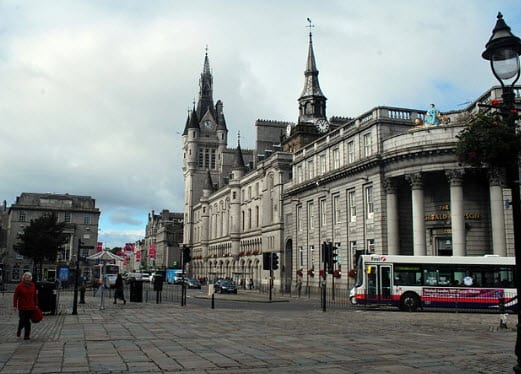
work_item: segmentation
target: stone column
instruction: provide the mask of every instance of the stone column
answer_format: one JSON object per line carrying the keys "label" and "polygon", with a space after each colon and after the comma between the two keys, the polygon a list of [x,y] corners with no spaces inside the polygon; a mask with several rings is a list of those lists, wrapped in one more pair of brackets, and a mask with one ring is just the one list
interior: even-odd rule
{"label": "stone column", "polygon": [[489,179],[489,183],[490,203],[492,238],[493,254],[501,256],[506,256],[505,220],[502,183],[504,175],[503,174],[503,170],[496,168],[491,168],[488,173]]}
{"label": "stone column", "polygon": [[406,175],[406,179],[410,183],[412,192],[412,208],[413,230],[413,246],[414,256],[426,256],[426,240],[424,214],[424,196],[422,172]]}
{"label": "stone column", "polygon": [[447,170],[446,175],[450,183],[450,205],[451,219],[452,241],[452,252],[453,256],[466,256],[465,233],[465,227],[463,189],[463,176],[464,172],[461,168],[456,170]]}
{"label": "stone column", "polygon": [[386,178],[384,181],[384,185],[386,192],[386,199],[387,203],[386,207],[387,213],[387,239],[388,255],[399,255],[399,230],[398,219],[399,221],[398,212],[398,203],[396,186],[394,180],[391,178]]}

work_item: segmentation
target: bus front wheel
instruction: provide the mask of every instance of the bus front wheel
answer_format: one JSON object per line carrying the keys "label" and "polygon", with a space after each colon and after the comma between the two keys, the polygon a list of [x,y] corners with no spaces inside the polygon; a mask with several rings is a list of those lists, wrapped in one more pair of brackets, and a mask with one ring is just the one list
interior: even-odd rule
{"label": "bus front wheel", "polygon": [[415,312],[417,311],[420,304],[420,300],[418,295],[415,293],[411,292],[407,292],[402,296],[400,305],[400,309],[403,311]]}

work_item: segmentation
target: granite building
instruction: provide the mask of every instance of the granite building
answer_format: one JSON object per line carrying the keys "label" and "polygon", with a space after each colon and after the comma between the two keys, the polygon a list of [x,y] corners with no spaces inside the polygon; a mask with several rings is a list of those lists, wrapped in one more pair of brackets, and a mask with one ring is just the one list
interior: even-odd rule
{"label": "granite building", "polygon": [[[262,253],[278,252],[281,265],[274,275],[276,286],[288,291],[299,278],[311,287],[319,285],[322,243],[331,242],[340,249],[334,276],[336,284],[350,287],[348,273],[361,253],[450,256],[485,255],[513,256],[512,212],[509,204],[511,191],[505,187],[501,170],[471,167],[460,163],[455,153],[458,134],[468,125],[470,116],[482,110],[480,105],[500,99],[501,89],[494,87],[464,109],[443,114],[439,125],[424,125],[425,109],[376,107],[357,117],[326,117],[326,99],[319,84],[317,67],[310,33],[303,90],[298,100],[298,119],[296,123],[260,120],[255,123],[257,139],[255,151],[244,152],[239,143],[235,149],[227,149],[227,133],[221,101],[213,106],[213,87],[207,54],[200,82],[199,102],[186,121],[183,139],[185,194],[185,228],[184,243],[192,247],[191,272],[196,276],[214,278],[229,277],[239,281],[252,278],[255,284],[267,283],[269,274],[262,266]],[[515,88],[516,98],[520,99],[520,88]]]}
{"label": "granite building", "polygon": [[[4,213],[6,225],[5,229],[5,248],[2,259],[4,282],[15,282],[21,279],[22,275],[25,271],[32,271],[32,260],[17,253],[13,248],[17,241],[17,235],[23,231],[30,224],[31,220],[39,218],[46,214],[53,213],[57,215],[58,221],[66,224],[64,232],[67,236],[67,241],[59,251],[56,263],[44,264],[41,279],[57,279],[60,268],[71,270],[75,268],[75,263],[78,251],[79,239],[83,243],[80,253],[81,258],[93,254],[96,250],[98,238],[98,225],[100,213],[92,197],[63,194],[39,193],[27,193],[23,192],[16,200]],[[89,280],[92,268],[86,263],[81,262],[80,272]]]}

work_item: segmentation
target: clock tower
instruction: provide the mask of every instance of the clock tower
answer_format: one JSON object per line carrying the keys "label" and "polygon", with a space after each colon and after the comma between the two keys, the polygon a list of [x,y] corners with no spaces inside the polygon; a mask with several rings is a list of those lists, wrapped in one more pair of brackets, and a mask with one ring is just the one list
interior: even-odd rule
{"label": "clock tower", "polygon": [[194,205],[198,204],[209,179],[219,187],[224,183],[222,174],[223,154],[227,146],[227,129],[223,109],[223,104],[219,99],[214,106],[213,97],[213,77],[209,65],[208,51],[206,51],[203,68],[199,82],[199,95],[197,103],[188,114],[183,134],[183,167],[185,204],[184,209],[184,243],[193,243],[193,219],[192,215]]}
{"label": "clock tower", "polygon": [[[288,126],[282,144],[283,150],[289,152],[294,152],[315,140],[329,131],[330,127],[326,115],[326,98],[322,92],[319,83],[318,76],[319,72],[317,68],[314,54],[312,38],[312,34],[310,31],[309,36],[309,45],[306,65],[306,69],[304,73],[305,78],[304,87],[299,99],[299,113],[298,122],[295,127]],[[309,28],[313,27],[310,22]]]}

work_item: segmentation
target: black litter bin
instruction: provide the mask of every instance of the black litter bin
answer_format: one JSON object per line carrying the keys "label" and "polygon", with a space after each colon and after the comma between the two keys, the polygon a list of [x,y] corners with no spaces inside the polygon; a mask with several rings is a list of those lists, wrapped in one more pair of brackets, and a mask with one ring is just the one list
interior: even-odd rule
{"label": "black litter bin", "polygon": [[56,314],[57,304],[57,294],[56,285],[54,282],[42,281],[37,283],[38,295],[38,303],[41,310],[45,313]]}
{"label": "black litter bin", "polygon": [[136,280],[132,280],[130,283],[130,293],[129,298],[130,302],[142,302],[143,300],[143,281]]}

